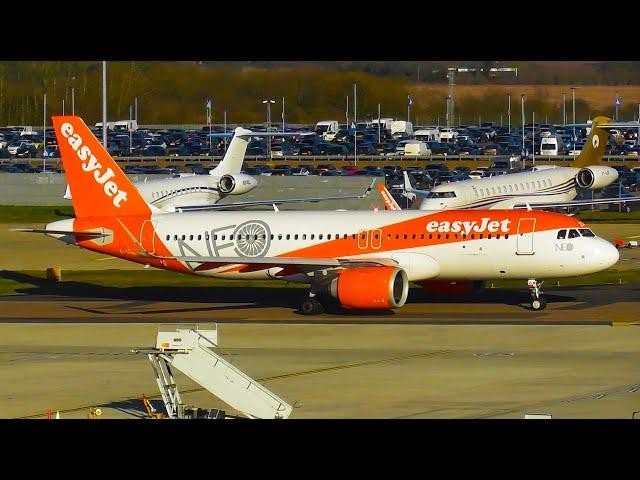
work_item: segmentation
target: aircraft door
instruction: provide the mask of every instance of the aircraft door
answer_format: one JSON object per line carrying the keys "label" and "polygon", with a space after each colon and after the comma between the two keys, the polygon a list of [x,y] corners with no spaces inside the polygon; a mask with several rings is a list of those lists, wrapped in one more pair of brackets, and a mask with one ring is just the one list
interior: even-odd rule
{"label": "aircraft door", "polygon": [[370,240],[371,248],[374,249],[381,249],[382,235],[381,229],[373,229],[370,234]]}
{"label": "aircraft door", "polygon": [[365,229],[361,229],[358,234],[358,248],[361,249],[365,249],[368,247],[369,239],[369,232]]}
{"label": "aircraft door", "polygon": [[149,220],[145,220],[141,228],[140,235],[140,243],[144,249],[147,253],[155,254],[155,242],[157,222]]}
{"label": "aircraft door", "polygon": [[534,218],[523,218],[519,220],[517,235],[517,249],[516,253],[519,255],[531,255],[535,254],[533,241],[536,219]]}

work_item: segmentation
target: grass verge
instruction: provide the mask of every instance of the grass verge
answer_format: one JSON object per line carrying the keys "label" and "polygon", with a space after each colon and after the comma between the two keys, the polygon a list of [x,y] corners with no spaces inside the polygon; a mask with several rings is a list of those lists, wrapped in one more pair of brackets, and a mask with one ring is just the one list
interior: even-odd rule
{"label": "grass verge", "polygon": [[62,217],[75,216],[72,206],[0,206],[0,223],[47,223],[62,219]]}

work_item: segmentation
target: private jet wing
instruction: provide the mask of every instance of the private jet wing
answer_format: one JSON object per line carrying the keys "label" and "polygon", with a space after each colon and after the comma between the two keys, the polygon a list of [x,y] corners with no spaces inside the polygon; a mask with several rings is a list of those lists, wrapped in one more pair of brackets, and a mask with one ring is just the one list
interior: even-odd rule
{"label": "private jet wing", "polygon": [[375,182],[375,178],[365,192],[359,195],[338,196],[316,197],[294,198],[271,200],[259,200],[236,202],[221,204],[211,204],[175,207],[175,210],[179,212],[196,211],[208,211],[243,208],[255,206],[270,205],[279,205],[287,203],[316,202],[328,200],[361,199],[367,197],[370,193]]}

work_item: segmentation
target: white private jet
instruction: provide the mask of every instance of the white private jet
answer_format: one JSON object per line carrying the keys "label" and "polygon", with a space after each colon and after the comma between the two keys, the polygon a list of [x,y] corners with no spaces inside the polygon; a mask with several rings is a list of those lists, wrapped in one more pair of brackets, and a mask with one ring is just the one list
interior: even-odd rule
{"label": "white private jet", "polygon": [[[365,192],[359,195],[273,199],[229,202],[222,204],[217,202],[228,196],[242,195],[254,189],[258,182],[253,176],[241,173],[247,147],[252,137],[277,136],[295,136],[301,133],[265,132],[255,132],[241,127],[237,127],[223,159],[208,175],[188,175],[133,183],[140,194],[148,204],[164,212],[199,210],[212,210],[233,209],[264,205],[278,205],[286,203],[309,202],[317,202],[327,200],[338,200],[363,198],[369,194],[375,180]],[[64,198],[71,199],[70,187],[68,185]]]}
{"label": "white private jet", "polygon": [[640,198],[607,198],[588,200],[575,200],[581,190],[600,190],[618,179],[618,170],[600,164],[609,136],[607,129],[617,128],[621,125],[606,117],[596,117],[591,124],[591,131],[580,154],[573,162],[573,167],[547,166],[537,166],[534,170],[487,178],[473,179],[439,185],[429,191],[419,190],[412,187],[406,172],[404,172],[406,194],[417,194],[423,197],[418,209],[425,210],[464,209],[496,209],[562,207],[640,201]]}

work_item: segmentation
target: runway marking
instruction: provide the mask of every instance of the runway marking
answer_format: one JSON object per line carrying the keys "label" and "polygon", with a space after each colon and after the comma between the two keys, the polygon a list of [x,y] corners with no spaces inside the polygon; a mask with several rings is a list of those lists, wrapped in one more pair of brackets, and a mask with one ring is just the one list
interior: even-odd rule
{"label": "runway marking", "polygon": [[116,258],[118,257],[113,257],[110,256],[106,257],[96,258],[97,261],[110,260],[118,259]]}
{"label": "runway marking", "polygon": [[[257,382],[263,383],[274,380],[278,380],[307,375],[371,365],[424,357],[443,355],[453,352],[450,350],[441,350],[383,359],[336,366],[309,370],[287,374],[273,376],[256,379]],[[61,414],[87,410],[93,407],[98,407],[107,408],[111,404],[128,400],[139,397],[129,397],[108,403],[94,404],[62,410],[56,409]],[[29,419],[41,417],[45,418],[48,412],[44,412],[15,418],[20,419]],[[193,393],[206,390],[205,388],[200,387],[186,390],[180,390],[181,394]],[[162,395],[158,394],[146,397],[149,399],[160,399]]]}

